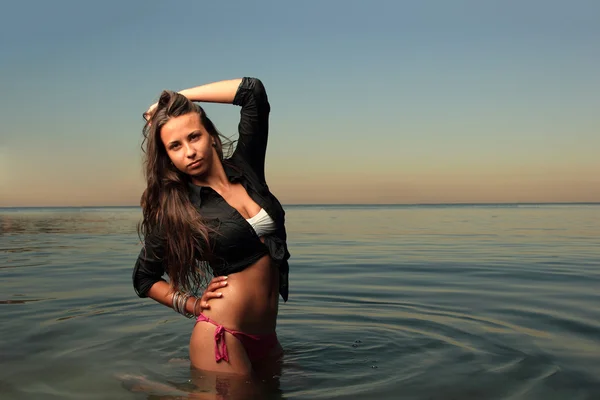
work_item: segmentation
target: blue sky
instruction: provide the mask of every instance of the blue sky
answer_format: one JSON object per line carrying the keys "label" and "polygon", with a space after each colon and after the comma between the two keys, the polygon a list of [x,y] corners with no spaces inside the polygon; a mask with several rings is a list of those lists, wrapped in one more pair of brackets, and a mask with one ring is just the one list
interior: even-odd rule
{"label": "blue sky", "polygon": [[[600,123],[597,114],[600,107],[600,3],[595,1],[304,1],[210,2],[108,1],[93,3],[62,1],[25,1],[2,6],[0,14],[1,77],[0,206],[55,205],[136,205],[144,186],[140,162],[141,114],[163,89],[178,90],[222,79],[245,76],[259,76],[267,87],[272,108],[267,167],[268,184],[284,203],[385,203],[553,201],[600,201]],[[206,110],[222,133],[235,138],[239,108],[226,105],[206,105]]]}

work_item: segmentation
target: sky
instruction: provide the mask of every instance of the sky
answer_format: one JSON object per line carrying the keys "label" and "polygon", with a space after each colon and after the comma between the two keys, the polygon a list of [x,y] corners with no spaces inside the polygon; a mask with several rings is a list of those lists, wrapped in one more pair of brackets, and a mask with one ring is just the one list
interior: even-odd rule
{"label": "sky", "polygon": [[[51,1],[5,2],[0,8],[0,207],[138,205],[144,186],[141,161],[142,114],[163,89],[179,90],[211,82],[245,76],[259,77],[265,85],[271,106],[270,133],[266,165],[268,186],[283,204],[372,203],[600,202],[600,192],[600,1],[521,0],[319,1],[115,1],[89,2],[58,0]],[[239,108],[231,105],[203,104],[209,116],[224,135],[236,139]]]}

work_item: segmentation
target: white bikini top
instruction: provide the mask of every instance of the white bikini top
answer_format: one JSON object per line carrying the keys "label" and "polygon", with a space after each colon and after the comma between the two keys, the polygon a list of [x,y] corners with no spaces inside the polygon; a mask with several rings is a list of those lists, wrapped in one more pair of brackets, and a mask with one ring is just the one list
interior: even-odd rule
{"label": "white bikini top", "polygon": [[276,226],[275,222],[263,208],[253,217],[248,219],[246,219],[248,223],[253,227],[256,233],[260,237],[272,233],[276,230]]}

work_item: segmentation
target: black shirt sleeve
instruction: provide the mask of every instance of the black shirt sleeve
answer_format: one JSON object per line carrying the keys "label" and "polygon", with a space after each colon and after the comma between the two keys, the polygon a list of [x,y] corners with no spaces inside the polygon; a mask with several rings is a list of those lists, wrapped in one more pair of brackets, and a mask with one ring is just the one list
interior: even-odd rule
{"label": "black shirt sleeve", "polygon": [[137,295],[142,298],[147,297],[147,293],[152,286],[157,282],[164,279],[162,277],[165,272],[163,261],[164,251],[164,244],[156,237],[150,234],[145,240],[144,246],[141,250],[134,267],[132,279],[134,288]]}
{"label": "black shirt sleeve", "polygon": [[268,136],[270,106],[265,88],[263,84],[259,79],[255,78],[243,77],[233,101],[234,105],[241,106],[241,117],[238,127],[239,137],[234,156],[243,158],[261,180],[265,181],[264,167]]}

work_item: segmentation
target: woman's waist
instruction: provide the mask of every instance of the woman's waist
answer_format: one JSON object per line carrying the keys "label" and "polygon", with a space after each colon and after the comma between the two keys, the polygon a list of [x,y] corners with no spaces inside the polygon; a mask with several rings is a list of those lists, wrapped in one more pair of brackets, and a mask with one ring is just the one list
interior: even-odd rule
{"label": "woman's waist", "polygon": [[219,290],[222,294],[222,298],[215,298],[209,302],[210,308],[203,311],[204,315],[220,324],[229,328],[244,331],[250,333],[264,333],[274,330],[278,311],[278,291],[279,285],[277,268],[271,262],[269,256],[264,256],[256,262],[242,271],[228,275],[227,285]]}

